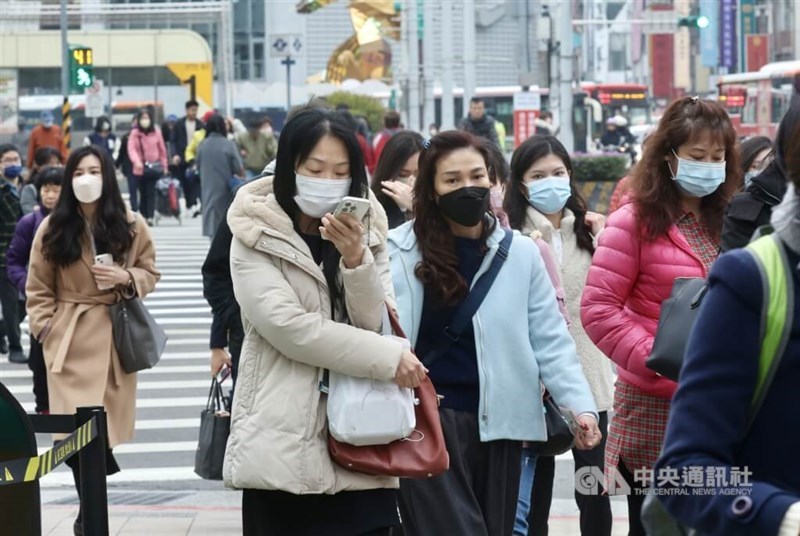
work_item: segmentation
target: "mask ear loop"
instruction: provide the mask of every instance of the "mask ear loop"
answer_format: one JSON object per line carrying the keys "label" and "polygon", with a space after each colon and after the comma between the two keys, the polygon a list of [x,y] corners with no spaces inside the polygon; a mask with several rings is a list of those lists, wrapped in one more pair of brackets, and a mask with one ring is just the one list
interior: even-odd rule
{"label": "mask ear loop", "polygon": [[[666,165],[667,164],[670,174],[671,178],[676,181],[677,175],[677,171],[673,173],[669,160],[665,161]],[[680,161],[680,159],[674,149],[671,149],[671,151],[675,157],[678,161],[678,169],[680,164],[679,159]]]}

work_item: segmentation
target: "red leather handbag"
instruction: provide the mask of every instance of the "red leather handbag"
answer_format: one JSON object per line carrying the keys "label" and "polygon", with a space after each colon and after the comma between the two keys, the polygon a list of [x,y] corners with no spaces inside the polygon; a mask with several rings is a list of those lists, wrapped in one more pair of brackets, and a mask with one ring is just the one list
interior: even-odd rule
{"label": "red leather handbag", "polygon": [[[444,473],[449,467],[449,456],[446,447],[439,414],[439,399],[432,383],[427,379],[414,391],[419,402],[416,407],[416,428],[410,437],[384,445],[364,446],[356,446],[336,441],[329,433],[328,444],[331,458],[339,465],[353,471],[380,476],[392,476],[410,478],[430,478]],[[395,336],[405,337],[395,312],[389,307],[389,316]]]}

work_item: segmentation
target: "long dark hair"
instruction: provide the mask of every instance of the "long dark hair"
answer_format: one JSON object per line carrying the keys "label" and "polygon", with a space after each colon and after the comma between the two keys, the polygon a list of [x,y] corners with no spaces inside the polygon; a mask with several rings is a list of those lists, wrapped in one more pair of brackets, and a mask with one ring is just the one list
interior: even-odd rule
{"label": "long dark hair", "polygon": [[[327,135],[338,139],[346,146],[350,166],[351,184],[348,196],[366,198],[368,190],[368,182],[361,150],[352,128],[334,112],[320,108],[307,108],[294,114],[284,127],[279,138],[273,183],[274,194],[278,203],[294,223],[295,231],[300,235],[299,220],[300,210],[293,198],[297,195],[295,171],[297,166],[305,161],[321,139]],[[339,281],[339,267],[340,255],[337,249],[329,241],[323,241],[322,249],[323,265],[323,272],[329,288],[331,300],[336,307],[344,310],[344,290]]]}
{"label": "long dark hair", "polygon": [[209,135],[216,133],[226,137],[227,131],[227,127],[225,119],[222,115],[214,113],[208,120],[205,125],[206,134]]}
{"label": "long dark hair", "polygon": [[651,241],[665,234],[681,212],[682,202],[680,190],[672,178],[668,162],[664,160],[685,143],[689,142],[701,132],[706,132],[724,145],[726,164],[726,180],[715,192],[701,199],[701,220],[716,241],[720,238],[724,212],[731,197],[743,181],[737,144],[737,136],[726,110],[716,102],[690,97],[684,97],[673,102],[664,113],[657,128],[648,138],[644,147],[642,159],[631,172],[631,188],[639,220],[644,230],[644,237]]}
{"label": "long dark hair", "polygon": [[[435,188],[435,178],[439,161],[454,151],[461,149],[473,149],[481,155],[488,171],[493,162],[491,153],[485,141],[463,131],[446,131],[431,138],[420,156],[419,171],[414,190],[414,229],[422,259],[415,269],[415,275],[425,286],[433,291],[433,297],[440,303],[447,305],[454,305],[467,294],[470,285],[460,274],[458,270],[459,261],[455,249],[455,238],[437,203]],[[484,244],[497,225],[497,220],[493,218],[492,225],[485,225],[481,239]]]}
{"label": "long dark hair", "polygon": [[111,253],[117,263],[121,263],[133,244],[133,225],[128,222],[127,211],[117,183],[113,162],[105,150],[94,146],[85,146],[74,150],[70,155],[65,168],[61,192],[57,204],[51,213],[48,227],[43,239],[43,255],[46,260],[60,267],[65,267],[80,259],[83,245],[83,239],[86,234],[86,222],[82,214],[79,201],[75,197],[72,182],[76,168],[85,157],[92,155],[98,158],[101,164],[103,184],[103,190],[91,224],[97,253]]}
{"label": "long dark hair", "polygon": [[396,178],[409,158],[422,150],[423,137],[414,131],[402,131],[394,134],[386,144],[381,154],[372,178],[372,189],[376,197],[385,209],[391,228],[405,220],[405,216],[393,199],[383,193],[382,186],[383,181],[391,181]]}
{"label": "long dark hair", "polygon": [[797,150],[796,145],[792,145],[791,140],[793,133],[800,123],[800,99],[796,95],[792,100],[790,107],[781,120],[778,129],[770,156],[772,160],[764,170],[764,173],[772,172],[773,173],[778,172],[783,178],[788,178],[786,162],[791,155],[792,149]]}
{"label": "long dark hair", "polygon": [[556,137],[548,135],[537,135],[528,139],[516,149],[512,157],[511,166],[511,186],[507,188],[504,203],[504,209],[508,216],[511,229],[519,230],[523,227],[527,209],[531,206],[529,200],[528,189],[524,181],[525,172],[533,166],[536,161],[550,154],[554,155],[562,161],[568,172],[571,194],[565,206],[575,215],[574,230],[578,247],[592,254],[594,253],[593,241],[590,230],[585,221],[585,217],[588,210],[586,202],[577,189],[571,159],[566,149]]}

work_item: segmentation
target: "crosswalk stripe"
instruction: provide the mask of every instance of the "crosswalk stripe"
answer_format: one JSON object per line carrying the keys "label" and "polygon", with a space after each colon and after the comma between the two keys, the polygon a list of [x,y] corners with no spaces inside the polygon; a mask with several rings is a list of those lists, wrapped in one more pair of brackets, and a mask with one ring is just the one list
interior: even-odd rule
{"label": "crosswalk stripe", "polygon": [[[194,466],[183,466],[179,467],[155,467],[126,469],[108,477],[109,485],[117,484],[156,481],[171,481],[202,480],[194,472]],[[73,486],[74,482],[71,470],[60,468],[39,481],[42,488],[66,486]]]}
{"label": "crosswalk stripe", "polygon": [[[182,442],[150,442],[122,444],[114,448],[114,454],[132,454],[155,453],[182,452],[193,452],[197,450],[197,441],[184,441]],[[40,455],[47,451],[52,447],[42,446],[37,448]]]}
{"label": "crosswalk stripe", "polygon": [[[210,368],[206,365],[178,365],[172,366],[160,364],[151,369],[140,372],[140,374],[148,376],[151,375],[169,374],[202,373],[208,372],[210,375]],[[25,379],[32,378],[32,373],[28,368],[20,370],[0,370],[0,380],[11,379]]]}

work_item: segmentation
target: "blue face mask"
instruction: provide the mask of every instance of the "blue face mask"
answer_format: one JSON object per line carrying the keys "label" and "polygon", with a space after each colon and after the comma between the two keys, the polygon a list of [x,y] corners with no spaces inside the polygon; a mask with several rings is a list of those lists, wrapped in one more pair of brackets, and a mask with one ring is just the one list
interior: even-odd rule
{"label": "blue face mask", "polygon": [[750,184],[753,178],[757,176],[762,172],[757,170],[755,171],[749,171],[745,174],[744,179],[744,188],[746,189]]}
{"label": "blue face mask", "polygon": [[563,209],[571,195],[571,189],[568,177],[558,177],[552,176],[535,180],[527,184],[529,195],[529,201],[533,207],[544,214],[554,214],[558,213]]}
{"label": "blue face mask", "polygon": [[[678,157],[674,150],[673,151],[678,162],[677,171],[671,177],[677,182],[680,188],[690,195],[696,197],[701,198],[713,193],[724,183],[726,176],[726,162],[712,163],[695,161]],[[673,169],[669,165],[671,174]]]}
{"label": "blue face mask", "polygon": [[14,180],[20,176],[23,169],[22,165],[6,165],[3,171],[3,175],[6,179],[10,180]]}

